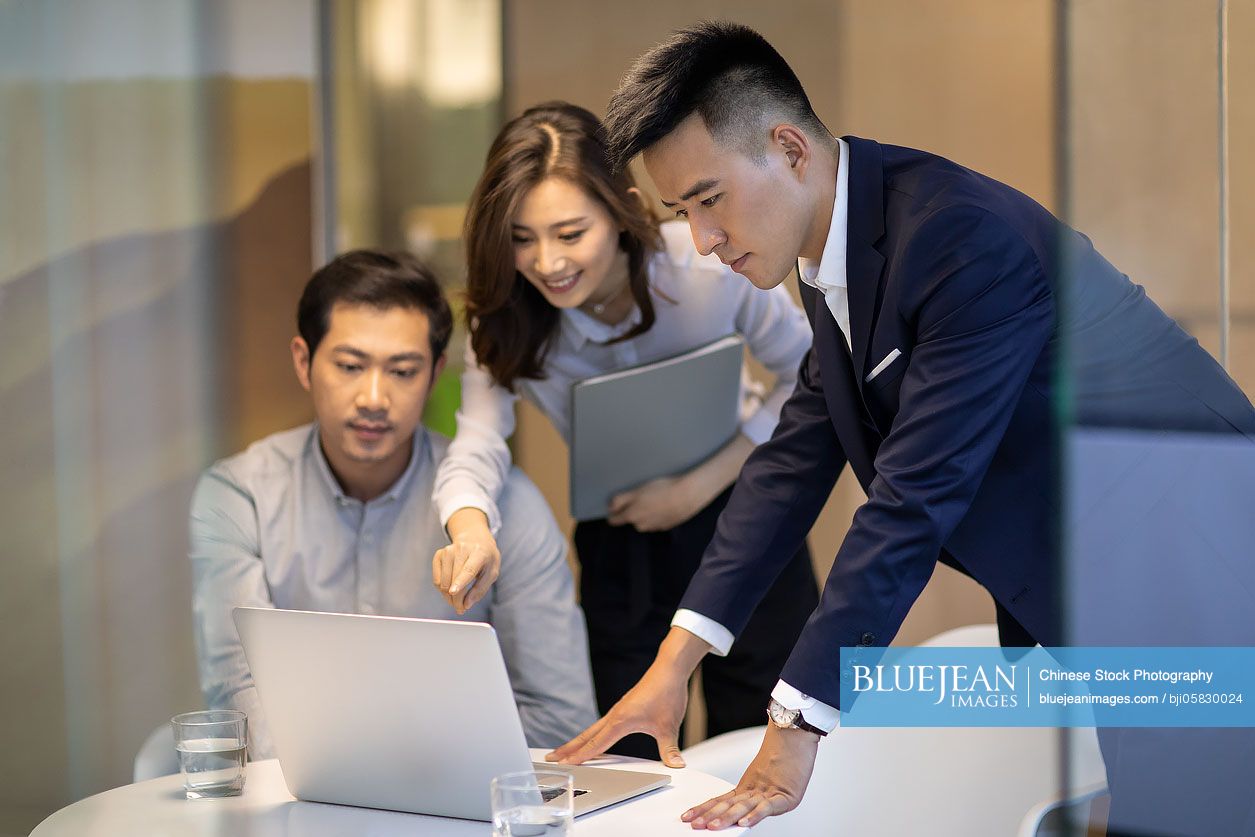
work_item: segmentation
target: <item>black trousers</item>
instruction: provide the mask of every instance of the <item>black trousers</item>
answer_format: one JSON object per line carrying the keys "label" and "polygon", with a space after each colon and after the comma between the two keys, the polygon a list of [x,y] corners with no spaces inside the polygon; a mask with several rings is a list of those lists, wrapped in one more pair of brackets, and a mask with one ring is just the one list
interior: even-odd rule
{"label": "black trousers", "polygon": [[[638,681],[653,661],[681,599],[713,534],[716,522],[731,493],[730,488],[691,519],[668,531],[642,534],[630,526],[612,526],[603,519],[577,524],[574,538],[581,569],[581,603],[587,623],[593,679],[599,710],[603,715]],[[808,550],[804,545],[782,571],[726,657],[707,656],[700,667],[707,710],[708,735],[764,724],[771,691],[805,623],[818,602],[818,590]],[[651,737],[635,733],[610,749],[611,753],[658,759],[657,746]]]}

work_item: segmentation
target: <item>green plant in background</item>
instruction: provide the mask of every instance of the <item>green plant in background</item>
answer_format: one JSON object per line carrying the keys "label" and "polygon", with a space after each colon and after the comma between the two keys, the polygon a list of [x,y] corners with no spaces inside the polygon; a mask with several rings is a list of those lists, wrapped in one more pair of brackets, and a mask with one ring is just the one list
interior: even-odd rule
{"label": "green plant in background", "polygon": [[461,388],[460,384],[461,368],[460,363],[456,369],[450,363],[437,380],[425,407],[423,421],[426,426],[451,438],[456,430],[455,415],[460,406]]}
{"label": "green plant in background", "polygon": [[[466,340],[464,298],[460,288],[452,289],[446,286],[445,292],[451,307],[455,324],[446,351],[447,361],[444,369],[434,385],[424,410],[423,423],[429,428],[452,438],[456,432],[456,415],[461,399],[461,375],[464,370],[463,347]],[[453,268],[449,268],[449,275],[454,275]],[[453,251],[460,256],[460,249]]]}

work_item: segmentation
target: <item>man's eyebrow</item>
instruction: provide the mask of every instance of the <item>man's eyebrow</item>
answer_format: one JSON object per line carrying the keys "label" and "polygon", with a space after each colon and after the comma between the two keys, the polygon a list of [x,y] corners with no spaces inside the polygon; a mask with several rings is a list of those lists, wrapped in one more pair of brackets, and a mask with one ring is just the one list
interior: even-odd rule
{"label": "man's eyebrow", "polygon": [[[679,202],[687,201],[699,194],[710,190],[714,188],[719,184],[719,180],[714,178],[700,180],[680,196]],[[669,208],[676,206],[676,203],[662,200],[663,205]]]}
{"label": "man's eyebrow", "polygon": [[[387,359],[389,363],[402,362],[422,362],[426,360],[426,355],[419,351],[394,354]],[[332,352],[342,352],[363,360],[370,360],[371,356],[367,353],[361,350],[351,346],[341,344],[334,347]]]}

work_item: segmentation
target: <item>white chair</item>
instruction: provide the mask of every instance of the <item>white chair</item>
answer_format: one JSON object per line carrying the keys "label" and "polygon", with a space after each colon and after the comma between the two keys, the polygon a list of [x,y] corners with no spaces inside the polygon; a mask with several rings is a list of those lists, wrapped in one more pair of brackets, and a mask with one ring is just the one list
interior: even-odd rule
{"label": "white chair", "polygon": [[[1108,793],[1107,783],[1104,779],[1090,786],[1081,788],[1070,788],[1054,797],[1041,801],[1026,814],[1020,825],[1017,837],[1061,837],[1078,833],[1077,828],[1088,829],[1096,800]],[[1067,818],[1062,821],[1050,817],[1067,811]]]}
{"label": "white chair", "polygon": [[996,624],[974,624],[947,630],[921,643],[921,647],[976,647],[997,646],[999,642]]}
{"label": "white chair", "polygon": [[[1002,837],[1019,833],[1032,811],[1059,800],[1060,731],[1046,728],[838,728],[822,742],[808,792],[796,811],[763,823],[754,833],[891,835],[918,834]],[[764,727],[727,733],[683,751],[687,764],[735,783],[758,750]],[[1103,765],[1093,729],[1072,729],[1071,788],[1089,789],[1105,780]],[[994,625],[976,625],[945,632],[924,643],[929,646],[975,646],[998,645]]]}
{"label": "white chair", "polygon": [[[1031,729],[1005,730],[1024,736],[1035,743],[1044,736],[1048,737],[1056,750],[1047,763],[1052,784],[1023,816],[1016,833],[1021,837],[1038,837],[1048,825],[1050,815],[1067,808],[1083,822],[1087,819],[1093,801],[1107,792],[1105,767],[1095,730],[1091,728],[1076,728],[1062,729],[1038,728]],[[965,647],[998,645],[997,627],[988,623],[951,629],[926,641],[921,645],[932,647]],[[1057,777],[1060,773],[1060,736],[1066,736],[1068,751],[1068,775],[1065,788],[1060,788]]]}
{"label": "white chair", "polygon": [[167,721],[153,730],[146,738],[136,754],[133,767],[133,781],[138,782],[167,775],[178,773],[179,769],[172,725]]}

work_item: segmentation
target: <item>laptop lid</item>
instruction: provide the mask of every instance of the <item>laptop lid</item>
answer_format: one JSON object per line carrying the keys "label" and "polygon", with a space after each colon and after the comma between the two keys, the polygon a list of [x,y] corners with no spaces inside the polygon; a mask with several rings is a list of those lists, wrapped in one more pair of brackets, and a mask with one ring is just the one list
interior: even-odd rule
{"label": "laptop lid", "polygon": [[[289,791],[298,799],[478,820],[491,819],[490,780],[498,774],[532,769],[530,755],[494,628],[484,623],[239,607],[232,611]],[[601,768],[542,765],[545,770],[565,770],[575,775],[577,816],[669,784],[669,775]]]}

